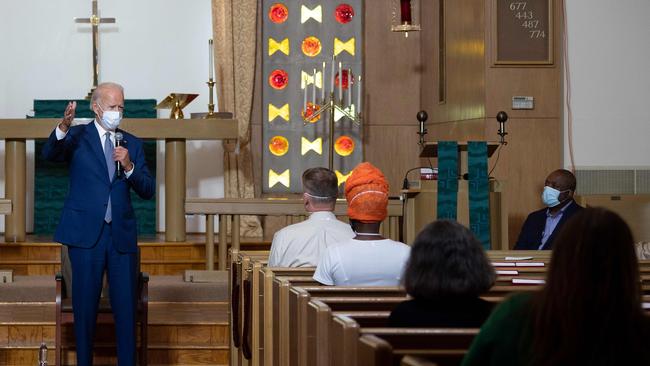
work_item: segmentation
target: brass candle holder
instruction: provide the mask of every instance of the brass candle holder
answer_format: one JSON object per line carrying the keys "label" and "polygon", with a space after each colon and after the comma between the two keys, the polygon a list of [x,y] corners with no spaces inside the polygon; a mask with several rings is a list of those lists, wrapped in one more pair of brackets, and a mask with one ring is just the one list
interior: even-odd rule
{"label": "brass candle holder", "polygon": [[213,78],[209,78],[209,81],[205,83],[208,85],[209,89],[209,95],[208,112],[204,117],[204,119],[215,118],[216,118],[216,115],[214,111],[214,95],[213,90],[216,83]]}

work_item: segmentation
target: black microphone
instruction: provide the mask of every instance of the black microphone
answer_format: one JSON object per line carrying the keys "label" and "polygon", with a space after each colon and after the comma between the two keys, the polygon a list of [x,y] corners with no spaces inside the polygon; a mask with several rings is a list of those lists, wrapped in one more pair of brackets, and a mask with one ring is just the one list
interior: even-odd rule
{"label": "black microphone", "polygon": [[[123,134],[120,132],[116,132],[115,135],[115,147],[118,147],[123,145]],[[122,164],[118,161],[115,162],[116,168],[116,172],[117,178],[121,176],[122,169],[121,165]]]}

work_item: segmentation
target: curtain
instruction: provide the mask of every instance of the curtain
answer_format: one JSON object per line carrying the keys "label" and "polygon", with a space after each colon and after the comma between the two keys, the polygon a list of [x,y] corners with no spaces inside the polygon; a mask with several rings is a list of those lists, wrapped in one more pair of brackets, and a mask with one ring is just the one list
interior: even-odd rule
{"label": "curtain", "polygon": [[[228,140],[223,142],[224,152],[224,192],[226,198],[254,198],[254,192],[251,147],[251,116],[255,75],[257,20],[257,0],[212,0],[213,33],[215,52],[216,82],[219,111],[231,112],[238,121],[238,141]],[[241,235],[248,237],[261,237],[263,232],[257,216],[243,216],[241,220]]]}

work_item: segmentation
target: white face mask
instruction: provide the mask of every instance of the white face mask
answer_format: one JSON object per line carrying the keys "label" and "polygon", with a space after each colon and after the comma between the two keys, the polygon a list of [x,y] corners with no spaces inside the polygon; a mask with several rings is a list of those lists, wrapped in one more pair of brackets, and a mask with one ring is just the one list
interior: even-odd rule
{"label": "white face mask", "polygon": [[120,112],[118,111],[104,111],[102,107],[98,104],[98,106],[103,112],[101,120],[105,127],[110,130],[115,130],[119,125],[121,121],[122,117]]}
{"label": "white face mask", "polygon": [[545,186],[542,195],[542,200],[544,204],[548,207],[554,207],[560,204],[562,203],[559,199],[560,194],[570,190],[560,191],[549,186]]}

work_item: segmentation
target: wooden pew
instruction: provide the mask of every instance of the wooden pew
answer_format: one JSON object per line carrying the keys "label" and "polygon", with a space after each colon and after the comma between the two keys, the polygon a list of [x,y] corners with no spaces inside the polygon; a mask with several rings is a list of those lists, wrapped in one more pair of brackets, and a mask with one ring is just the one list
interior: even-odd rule
{"label": "wooden pew", "polygon": [[230,270],[228,289],[230,296],[230,323],[231,327],[230,342],[230,364],[234,366],[247,365],[246,361],[242,354],[243,350],[241,347],[243,339],[243,321],[246,317],[243,313],[244,302],[243,304],[244,297],[243,292],[244,282],[248,279],[247,270],[254,260],[266,260],[268,253],[267,251],[242,251],[234,248],[229,251],[230,265],[228,266]]}
{"label": "wooden pew", "polygon": [[361,328],[361,336],[357,342],[357,366],[390,366],[399,365],[403,356],[409,354],[425,355],[429,359],[434,360],[438,366],[455,366],[459,365],[470,346],[473,339],[479,332],[478,328],[463,329],[459,328]]}
{"label": "wooden pew", "polygon": [[428,360],[424,358],[411,355],[406,355],[406,356],[402,358],[400,365],[401,366],[437,366],[435,363]]}
{"label": "wooden pew", "polygon": [[[325,301],[330,298],[349,298],[355,300],[360,299],[363,301],[373,301],[377,299],[382,299],[387,302],[391,302],[393,298],[397,298],[400,302],[406,300],[406,293],[403,288],[395,287],[347,287],[325,286],[307,286],[303,287],[292,287],[289,291],[289,312],[293,315],[289,320],[289,332],[285,335],[289,338],[287,340],[290,345],[289,354],[289,365],[308,365],[313,363],[307,361],[307,340],[309,336],[308,331],[310,325],[312,330],[318,328],[317,319],[313,318],[314,314],[311,314],[313,319],[308,319],[308,303],[312,299]],[[327,327],[327,321],[323,324]]]}

